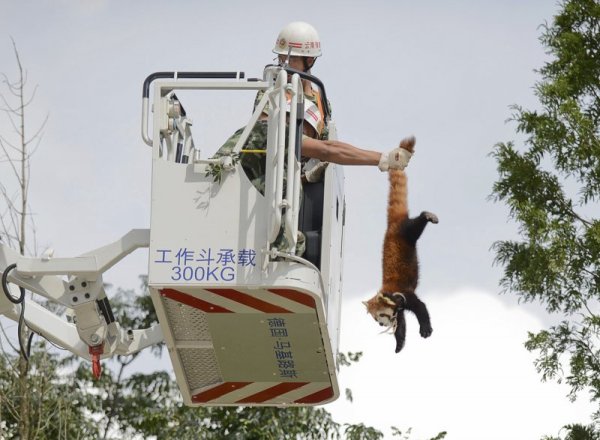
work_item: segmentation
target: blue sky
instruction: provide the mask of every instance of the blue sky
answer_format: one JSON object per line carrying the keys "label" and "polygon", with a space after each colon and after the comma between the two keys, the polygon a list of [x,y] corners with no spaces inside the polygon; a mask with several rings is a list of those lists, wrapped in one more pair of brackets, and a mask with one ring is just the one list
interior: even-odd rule
{"label": "blue sky", "polygon": [[[31,84],[39,86],[30,116],[32,127],[50,115],[41,146],[32,160],[31,202],[36,219],[39,248],[54,247],[57,256],[74,256],[115,240],[130,229],[149,227],[151,153],[140,137],[141,85],[148,73],[164,70],[243,70],[250,76],[261,76],[263,66],[273,59],[270,51],[280,28],[290,21],[307,20],[319,30],[324,52],[312,72],[325,82],[341,139],[364,148],[389,151],[405,135],[417,136],[416,152],[408,169],[411,211],[429,210],[439,215],[440,225],[429,226],[419,244],[422,272],[419,294],[431,310],[434,335],[426,341],[417,337],[417,321],[409,317],[407,346],[399,356],[393,353],[393,337],[379,334],[379,328],[365,315],[360,302],[375,293],[381,278],[380,258],[388,180],[376,168],[346,167],[347,218],[343,321],[341,334],[342,350],[365,351],[364,360],[341,374],[341,386],[354,389],[355,403],[338,402],[328,408],[341,420],[363,421],[384,428],[394,424],[424,437],[448,429],[450,440],[539,438],[543,434],[555,434],[563,424],[588,420],[586,402],[568,403],[564,386],[541,384],[523,344],[527,333],[555,320],[535,305],[518,305],[515,297],[499,294],[500,268],[492,266],[491,243],[516,236],[516,226],[508,221],[508,210],[487,200],[496,177],[495,164],[488,155],[496,142],[521,141],[509,119],[513,103],[535,109],[535,71],[547,58],[538,40],[541,24],[551,19],[558,6],[550,1],[373,1],[289,2],[127,1],[0,1],[0,71],[12,77],[15,72],[10,36],[16,41]],[[194,118],[194,133],[210,150],[245,122],[253,97],[234,109],[214,98]],[[137,287],[137,275],[146,271],[146,254],[140,250],[106,275],[105,280],[122,287]],[[9,174],[0,167],[3,184]],[[1,132],[10,128],[0,119]]]}

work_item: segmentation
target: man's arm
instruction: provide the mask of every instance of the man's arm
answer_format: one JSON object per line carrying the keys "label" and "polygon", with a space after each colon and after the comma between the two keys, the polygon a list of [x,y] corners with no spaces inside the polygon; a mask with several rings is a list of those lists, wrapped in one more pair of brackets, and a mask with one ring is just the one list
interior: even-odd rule
{"label": "man's arm", "polygon": [[370,165],[375,166],[379,164],[382,154],[379,152],[361,149],[345,142],[330,140],[325,141],[306,137],[304,137],[302,145],[302,155],[307,157],[319,159],[319,160],[344,165]]}

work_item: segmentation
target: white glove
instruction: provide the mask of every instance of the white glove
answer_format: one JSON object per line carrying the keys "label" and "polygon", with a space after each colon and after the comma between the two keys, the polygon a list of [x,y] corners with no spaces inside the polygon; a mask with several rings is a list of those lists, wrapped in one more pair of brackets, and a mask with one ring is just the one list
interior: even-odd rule
{"label": "white glove", "polygon": [[378,166],[381,171],[387,171],[391,169],[402,170],[407,166],[409,161],[412,156],[412,153],[402,148],[396,148],[387,153],[382,153]]}
{"label": "white glove", "polygon": [[328,165],[328,162],[319,162],[310,169],[305,171],[305,177],[307,181],[312,183],[320,181],[323,179],[323,176]]}

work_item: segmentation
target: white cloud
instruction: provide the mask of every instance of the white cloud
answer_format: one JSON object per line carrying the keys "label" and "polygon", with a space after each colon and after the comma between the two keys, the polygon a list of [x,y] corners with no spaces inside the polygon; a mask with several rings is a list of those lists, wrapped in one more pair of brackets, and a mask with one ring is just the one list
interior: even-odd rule
{"label": "white cloud", "polygon": [[341,369],[340,389],[351,388],[355,403],[349,403],[342,398],[327,407],[338,421],[362,422],[386,431],[390,435],[389,426],[395,426],[403,430],[413,427],[413,438],[429,438],[444,430],[448,431],[447,440],[492,439],[537,439],[546,434],[556,434],[564,424],[576,422],[587,423],[592,409],[588,402],[570,403],[566,397],[567,388],[553,383],[542,383],[533,365],[534,355],[522,347],[528,332],[541,328],[539,319],[518,307],[509,307],[488,292],[467,289],[422,295],[430,311],[434,333],[425,341],[418,336],[418,324],[414,316],[407,316],[408,337],[404,351],[394,354],[394,335],[379,334],[380,328],[367,314],[359,300],[346,301],[343,308],[341,351],[363,351],[364,355],[359,364]]}

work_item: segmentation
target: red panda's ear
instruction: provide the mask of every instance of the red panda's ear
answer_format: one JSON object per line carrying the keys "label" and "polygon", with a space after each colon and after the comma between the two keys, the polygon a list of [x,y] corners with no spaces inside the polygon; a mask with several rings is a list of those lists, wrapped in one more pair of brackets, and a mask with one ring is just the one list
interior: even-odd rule
{"label": "red panda's ear", "polygon": [[366,307],[368,308],[368,302],[366,301],[362,301],[362,302],[365,306]]}
{"label": "red panda's ear", "polygon": [[396,306],[396,304],[392,299],[387,296],[383,296],[380,298],[380,302],[387,306],[394,307]]}

